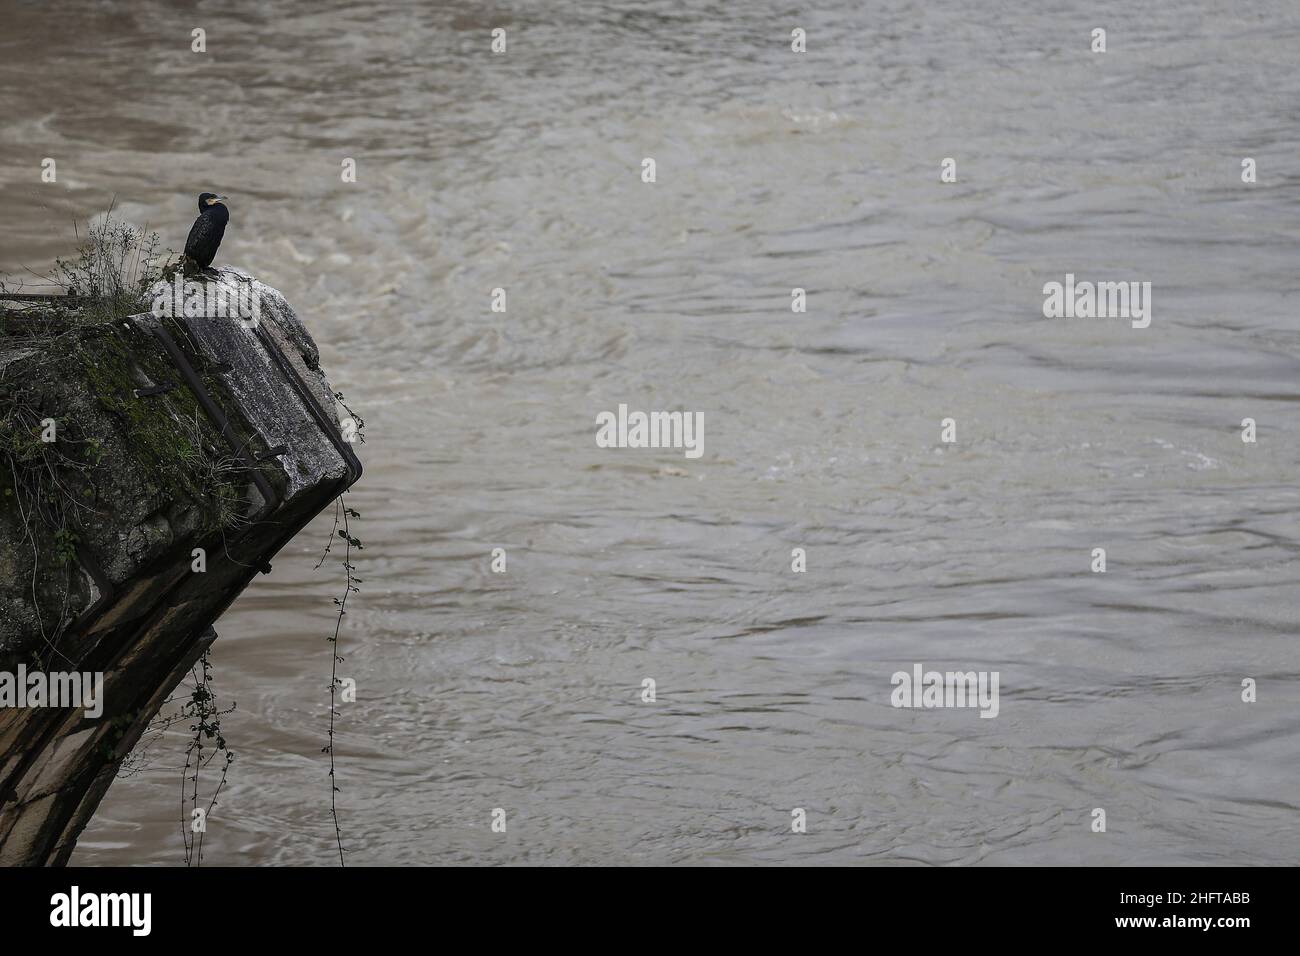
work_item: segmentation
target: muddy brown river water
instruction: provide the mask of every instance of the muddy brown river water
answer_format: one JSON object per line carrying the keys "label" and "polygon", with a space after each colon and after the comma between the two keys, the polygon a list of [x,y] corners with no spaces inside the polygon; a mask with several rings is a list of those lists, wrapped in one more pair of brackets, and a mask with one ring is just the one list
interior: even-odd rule
{"label": "muddy brown river water", "polygon": [[[108,205],[180,248],[200,190],[229,195],[232,220],[219,256],[283,290],[315,334],[328,375],[366,420],[365,476],[349,497],[364,549],[339,648],[359,698],[339,708],[339,807],[350,863],[670,863],[1109,864],[1294,863],[1299,846],[1300,722],[1297,253],[1300,157],[1300,8],[1294,4],[987,2],[695,2],[418,4],[13,2],[0,3],[0,273],[14,279],[71,250],[72,226]],[[331,527],[327,516],[309,527],[218,623],[212,662],[235,764],[204,841],[205,865],[336,863],[323,754],[336,564],[312,570]],[[116,781],[72,859],[77,864],[181,863],[182,733],[155,743],[140,772]],[[891,707],[891,674],[914,667],[1000,673],[999,712]],[[1043,285],[1066,277],[1152,283],[1150,328],[1114,318],[1044,318]],[[702,414],[704,452],[597,447],[596,416],[624,405]],[[42,158],[57,159],[58,183],[40,183]],[[792,28],[807,30],[808,53],[790,52]],[[1095,26],[1107,28],[1107,53],[1088,49]],[[807,810],[807,833],[790,832],[794,807]],[[495,27],[507,30],[507,53],[489,51]],[[340,182],[342,159],[356,159],[356,183]],[[1242,183],[1242,158],[1256,160],[1258,182]],[[1242,679],[1257,681],[1258,702],[1242,703]],[[191,52],[192,29],[206,30],[207,53]],[[807,312],[791,312],[793,288],[806,289]],[[1245,417],[1257,420],[1258,442],[1241,441]]]}

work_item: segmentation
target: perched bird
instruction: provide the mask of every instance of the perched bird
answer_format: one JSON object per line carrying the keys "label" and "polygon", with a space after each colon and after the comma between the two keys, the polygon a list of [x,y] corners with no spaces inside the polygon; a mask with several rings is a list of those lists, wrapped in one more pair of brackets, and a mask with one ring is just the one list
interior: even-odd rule
{"label": "perched bird", "polygon": [[185,245],[184,254],[195,263],[200,271],[207,270],[211,265],[223,237],[226,226],[229,220],[229,213],[225,203],[226,197],[204,191],[198,198],[199,215],[191,228]]}

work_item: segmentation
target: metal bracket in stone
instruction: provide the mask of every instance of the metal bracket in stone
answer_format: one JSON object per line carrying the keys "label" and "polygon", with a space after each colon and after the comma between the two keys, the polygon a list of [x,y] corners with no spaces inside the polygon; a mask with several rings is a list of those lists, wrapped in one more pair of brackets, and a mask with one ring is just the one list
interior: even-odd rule
{"label": "metal bracket in stone", "polygon": [[112,605],[117,595],[116,589],[91,552],[80,544],[75,548],[78,565],[90,576],[98,593],[97,599],[79,615],[69,628],[74,632],[80,632],[98,617],[101,612]]}
{"label": "metal bracket in stone", "polygon": [[168,393],[176,388],[175,384],[171,383],[161,383],[161,384],[145,388],[138,388],[133,390],[133,396],[137,399],[151,397]]}

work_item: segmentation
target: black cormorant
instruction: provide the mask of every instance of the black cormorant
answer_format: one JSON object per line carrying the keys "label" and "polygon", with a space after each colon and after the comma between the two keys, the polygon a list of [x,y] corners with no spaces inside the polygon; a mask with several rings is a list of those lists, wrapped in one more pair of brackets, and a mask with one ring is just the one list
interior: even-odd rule
{"label": "black cormorant", "polygon": [[225,203],[226,197],[204,191],[198,198],[199,215],[189,232],[184,251],[185,256],[191,259],[201,271],[209,268],[215,256],[224,234],[229,218],[229,213]]}

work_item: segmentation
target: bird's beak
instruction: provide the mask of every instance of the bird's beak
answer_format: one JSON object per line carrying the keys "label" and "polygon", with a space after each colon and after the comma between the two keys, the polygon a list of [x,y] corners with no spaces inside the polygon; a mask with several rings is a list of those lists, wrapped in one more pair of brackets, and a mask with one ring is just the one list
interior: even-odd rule
{"label": "bird's beak", "polygon": [[219,203],[225,204],[228,197],[222,196],[218,196],[207,201],[208,205]]}

